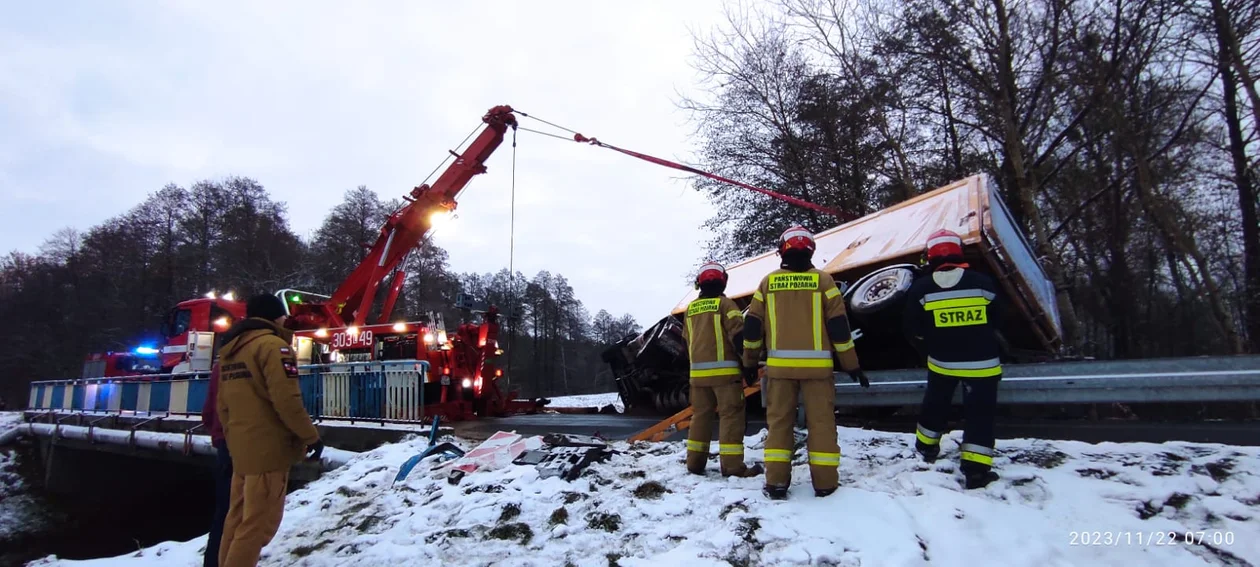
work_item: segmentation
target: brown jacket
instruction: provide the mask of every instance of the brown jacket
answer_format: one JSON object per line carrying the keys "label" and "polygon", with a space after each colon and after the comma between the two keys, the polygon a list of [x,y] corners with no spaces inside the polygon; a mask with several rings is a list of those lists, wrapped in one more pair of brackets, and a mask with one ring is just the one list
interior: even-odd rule
{"label": "brown jacket", "polygon": [[226,332],[220,352],[220,382],[216,408],[232,458],[234,470],[241,474],[257,474],[288,469],[303,458],[306,446],[319,441],[319,435],[304,406],[299,386],[296,360],[291,346],[292,332],[278,327],[272,322],[257,318],[243,320]]}
{"label": "brown jacket", "polygon": [[730,383],[733,376],[737,380],[741,373],[739,358],[732,339],[742,331],[744,323],[742,311],[734,301],[724,295],[712,298],[698,298],[690,303],[685,317],[683,335],[688,346],[691,382],[699,386],[713,386]]}
{"label": "brown jacket", "polygon": [[831,276],[814,267],[800,273],[778,268],[763,279],[754,295],[747,314],[749,319],[756,318],[764,325],[761,333],[746,333],[744,347],[744,365],[757,362],[763,348],[767,348],[766,375],[771,378],[803,379],[822,378],[831,379],[834,371],[833,354],[838,352],[842,370],[858,369],[858,361],[851,336],[841,293]]}

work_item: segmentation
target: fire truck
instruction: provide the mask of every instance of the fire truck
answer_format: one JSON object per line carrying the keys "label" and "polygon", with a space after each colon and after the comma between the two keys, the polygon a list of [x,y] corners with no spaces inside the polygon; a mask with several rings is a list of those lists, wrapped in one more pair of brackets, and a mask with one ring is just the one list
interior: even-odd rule
{"label": "fire truck", "polygon": [[86,357],[81,378],[118,377],[129,377],[142,378],[161,374],[160,350],[156,348],[147,346],[140,346],[131,351],[94,353]]}

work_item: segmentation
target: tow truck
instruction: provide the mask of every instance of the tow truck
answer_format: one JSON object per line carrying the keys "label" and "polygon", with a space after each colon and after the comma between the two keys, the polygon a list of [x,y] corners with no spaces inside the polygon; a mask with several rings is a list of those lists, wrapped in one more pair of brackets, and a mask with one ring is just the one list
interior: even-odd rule
{"label": "tow truck", "polygon": [[[427,361],[429,377],[425,384],[425,413],[453,421],[482,416],[535,411],[543,405],[542,400],[516,400],[517,392],[502,392],[498,385],[505,375],[494,360],[504,353],[497,341],[500,314],[497,306],[482,304],[462,294],[455,305],[472,321],[461,323],[449,334],[440,314],[430,313],[416,320],[393,319],[393,310],[407,277],[403,268],[407,256],[426,241],[435,223],[444,219],[455,209],[458,195],[475,175],[486,172],[485,161],[502,142],[508,129],[517,125],[511,106],[495,106],[482,119],[483,129],[461,153],[452,152],[454,159],[431,184],[423,182],[403,198],[407,202],[389,216],[366,256],[330,295],[294,289],[277,290],[288,315],[286,327],[294,331],[294,348],[301,366],[408,360]],[[161,374],[170,377],[207,372],[214,357],[215,336],[245,317],[245,305],[230,293],[218,297],[213,291],[202,297],[183,301],[170,311],[161,329],[167,343],[161,348]]]}

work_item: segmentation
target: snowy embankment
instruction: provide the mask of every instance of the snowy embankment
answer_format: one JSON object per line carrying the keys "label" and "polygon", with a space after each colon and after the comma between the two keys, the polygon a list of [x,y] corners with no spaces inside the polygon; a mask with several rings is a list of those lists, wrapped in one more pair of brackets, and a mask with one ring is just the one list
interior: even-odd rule
{"label": "snowy embankment", "polygon": [[[27,488],[18,469],[19,464],[16,452],[0,445],[0,548],[4,548],[6,543],[29,533],[37,531],[45,526],[49,520],[41,510],[37,501]],[[22,422],[22,412],[0,412],[0,438],[6,438],[5,433],[13,429]],[[5,553],[0,553],[1,559]]]}
{"label": "snowy embankment", "polygon": [[605,406],[612,405],[618,413],[624,413],[624,405],[617,392],[610,393],[566,396],[548,398],[551,402],[546,406],[549,408],[567,408],[590,407],[601,408]]}
{"label": "snowy embankment", "polygon": [[[930,466],[914,458],[911,435],[841,428],[841,489],[828,498],[814,498],[806,466],[798,457],[790,500],[772,503],[759,493],[764,478],[721,479],[713,462],[706,478],[683,473],[683,443],[613,444],[618,453],[607,462],[591,465],[577,481],[540,477],[534,466],[515,466],[472,473],[454,486],[426,460],[404,482],[391,485],[400,463],[427,446],[423,439],[380,447],[289,496],[281,532],[264,552],[262,565],[611,565],[907,565],[1119,566],[1260,565],[1260,448],[1183,443],[1129,444],[1003,440],[995,463],[1003,478],[983,490],[962,491],[956,465],[959,432],[951,435],[941,460]],[[39,561],[31,565],[140,566],[199,566],[204,537],[185,543],[165,543],[119,558],[80,562]],[[749,460],[760,460],[765,431],[746,439]]]}

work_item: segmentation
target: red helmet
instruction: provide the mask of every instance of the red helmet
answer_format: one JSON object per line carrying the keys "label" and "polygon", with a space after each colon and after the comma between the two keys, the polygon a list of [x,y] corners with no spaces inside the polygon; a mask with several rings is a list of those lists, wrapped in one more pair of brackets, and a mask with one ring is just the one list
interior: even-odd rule
{"label": "red helmet", "polygon": [[781,236],[779,240],[779,252],[781,253],[787,250],[807,250],[812,253],[815,250],[816,246],[812,233],[802,226],[797,225],[786,230]]}
{"label": "red helmet", "polygon": [[700,267],[695,283],[697,287],[707,282],[714,281],[719,281],[723,283],[727,282],[728,276],[723,266],[716,262],[707,262]]}
{"label": "red helmet", "polygon": [[943,229],[930,234],[927,243],[927,258],[930,262],[935,259],[951,257],[961,258],[963,254],[961,237],[957,234],[949,230]]}

